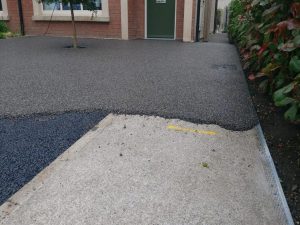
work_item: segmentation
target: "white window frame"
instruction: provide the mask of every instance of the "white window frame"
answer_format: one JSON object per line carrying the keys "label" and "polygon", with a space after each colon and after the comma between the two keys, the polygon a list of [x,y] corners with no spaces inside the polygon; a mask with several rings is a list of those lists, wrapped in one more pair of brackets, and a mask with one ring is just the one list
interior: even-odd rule
{"label": "white window frame", "polygon": [[1,1],[3,10],[1,11],[0,12],[0,20],[9,20],[8,12],[7,7],[7,0],[0,0]]}
{"label": "white window frame", "polygon": [[[53,10],[43,10],[43,4],[38,2],[37,0],[32,0],[33,2],[33,8],[34,14],[32,18],[32,20],[39,21],[71,21],[71,19],[70,10]],[[82,21],[101,22],[108,22],[110,21],[109,12],[109,5],[108,0],[102,0],[102,10],[91,11],[87,10],[74,10],[75,20],[76,21]],[[53,11],[53,16],[52,14]]]}

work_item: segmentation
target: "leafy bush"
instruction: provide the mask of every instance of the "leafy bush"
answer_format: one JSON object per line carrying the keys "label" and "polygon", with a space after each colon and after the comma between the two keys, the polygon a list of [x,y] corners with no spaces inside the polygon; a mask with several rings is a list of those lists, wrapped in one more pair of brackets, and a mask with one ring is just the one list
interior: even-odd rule
{"label": "leafy bush", "polygon": [[4,33],[9,31],[9,30],[6,24],[2,21],[0,21],[0,33]]}
{"label": "leafy bush", "polygon": [[300,0],[233,0],[230,5],[230,20],[228,30],[231,39],[236,42],[240,50],[244,67],[249,73],[248,79],[252,80],[256,79],[260,81],[260,89],[272,95],[275,105],[279,107],[286,107],[285,118],[296,123],[300,122]]}

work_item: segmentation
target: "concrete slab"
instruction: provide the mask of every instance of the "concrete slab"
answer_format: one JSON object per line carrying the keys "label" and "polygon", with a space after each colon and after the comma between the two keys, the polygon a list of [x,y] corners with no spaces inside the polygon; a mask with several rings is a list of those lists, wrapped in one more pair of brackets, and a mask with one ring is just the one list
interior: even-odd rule
{"label": "concrete slab", "polygon": [[105,225],[116,224],[168,224],[172,225],[177,224],[213,225],[226,224],[280,225],[286,223],[278,198],[277,189],[271,181],[266,167],[266,163],[256,129],[240,132],[229,131],[214,125],[199,125],[179,120],[169,120],[157,117],[113,115],[109,115],[102,122],[89,132],[49,166],[0,207],[0,224],[5,225],[80,224],[101,224]]}

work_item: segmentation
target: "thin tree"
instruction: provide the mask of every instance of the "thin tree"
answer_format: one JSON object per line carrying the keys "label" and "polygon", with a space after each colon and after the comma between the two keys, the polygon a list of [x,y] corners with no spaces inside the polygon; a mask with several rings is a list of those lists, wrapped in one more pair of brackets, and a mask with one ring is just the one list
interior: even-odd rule
{"label": "thin tree", "polygon": [[56,6],[60,4],[61,2],[63,5],[67,4],[70,8],[71,19],[72,25],[73,35],[72,33],[73,44],[73,48],[77,48],[78,47],[78,43],[76,27],[75,21],[74,10],[74,5],[79,4],[83,4],[86,10],[94,11],[97,10],[96,1],[97,0],[38,0],[39,3],[48,4],[54,4],[53,9],[54,11],[56,7]]}

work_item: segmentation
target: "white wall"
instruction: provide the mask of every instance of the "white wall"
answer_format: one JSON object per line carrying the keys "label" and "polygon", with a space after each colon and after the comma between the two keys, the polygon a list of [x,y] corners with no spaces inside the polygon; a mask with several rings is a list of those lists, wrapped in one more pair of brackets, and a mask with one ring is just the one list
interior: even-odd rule
{"label": "white wall", "polygon": [[227,5],[228,7],[228,3],[229,4],[231,0],[218,0],[218,9],[224,9]]}
{"label": "white wall", "polygon": [[203,33],[204,23],[207,23],[207,21],[204,21],[204,14],[206,6],[208,1],[212,1],[211,14],[209,30],[210,33],[213,33],[214,29],[215,11],[216,0],[201,0],[200,15],[200,28],[199,26],[200,32],[200,38],[203,38]]}
{"label": "white wall", "polygon": [[211,11],[210,27],[210,33],[213,33],[214,29],[215,12],[215,8],[216,0],[211,0],[212,3],[210,4],[212,4]]}

